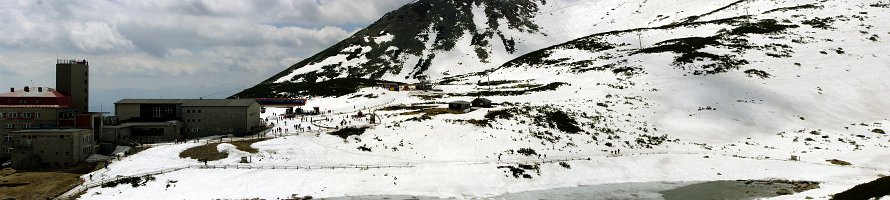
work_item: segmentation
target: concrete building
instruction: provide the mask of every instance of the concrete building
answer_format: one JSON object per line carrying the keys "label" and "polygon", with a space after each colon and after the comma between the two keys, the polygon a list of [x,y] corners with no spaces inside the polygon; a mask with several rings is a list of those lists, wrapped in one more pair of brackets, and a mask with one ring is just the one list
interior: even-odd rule
{"label": "concrete building", "polygon": [[89,68],[87,60],[57,60],[56,69],[56,88],[42,87],[31,87],[27,86],[19,90],[12,87],[8,93],[0,94],[0,161],[11,158],[12,146],[12,132],[23,130],[67,128],[91,129],[94,140],[100,138],[102,133],[103,117],[101,113],[88,113],[89,98]]}
{"label": "concrete building", "polygon": [[56,89],[61,93],[67,96],[71,97],[71,106],[81,112],[89,112],[88,108],[89,102],[88,95],[89,97],[89,63],[85,60],[57,60],[56,69]]}
{"label": "concrete building", "polygon": [[2,141],[0,141],[0,158],[7,159],[11,157],[12,139],[12,132],[25,129],[48,128],[58,127],[60,119],[68,120],[74,118],[77,111],[69,108],[70,102],[70,98],[63,95],[50,88],[46,88],[40,87],[33,91],[28,86],[23,89],[18,91],[11,89],[9,93],[0,94],[0,137],[2,137]]}
{"label": "concrete building", "polygon": [[94,153],[97,146],[93,136],[92,130],[86,129],[35,129],[33,130],[26,130],[16,131],[12,133],[13,141],[13,149],[12,159],[13,167],[18,169],[27,168],[31,168],[39,166],[48,166],[57,167],[74,165],[81,162]]}
{"label": "concrete building", "polygon": [[124,99],[115,103],[116,116],[119,124],[108,128],[109,135],[113,134],[120,138],[126,138],[140,142],[158,142],[218,135],[247,135],[260,130],[262,122],[259,115],[261,108],[260,104],[252,99]]}

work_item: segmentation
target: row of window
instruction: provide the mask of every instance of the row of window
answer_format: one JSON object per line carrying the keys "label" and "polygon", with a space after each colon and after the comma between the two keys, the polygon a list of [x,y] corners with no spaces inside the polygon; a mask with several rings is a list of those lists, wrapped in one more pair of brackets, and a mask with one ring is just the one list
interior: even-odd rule
{"label": "row of window", "polygon": [[[227,133],[234,132],[234,129],[232,128],[217,128],[216,131],[218,132],[222,132]],[[201,132],[202,129],[198,128],[188,128],[187,130],[186,128],[186,132],[195,133]]]}
{"label": "row of window", "polygon": [[172,115],[174,112],[174,111],[173,107],[169,106],[158,106],[160,107],[155,107],[151,108],[152,115],[150,115],[154,118],[159,118],[164,117],[168,115]]}
{"label": "row of window", "polygon": [[186,119],[186,122],[200,122],[203,120],[199,119]]}
{"label": "row of window", "polygon": [[[24,129],[30,129],[37,128],[39,127],[32,124],[23,124],[21,128]],[[5,124],[4,123],[3,128],[8,129],[16,129],[16,125],[14,124]]]}
{"label": "row of window", "polygon": [[22,138],[29,139],[47,139],[51,138],[66,139],[70,138],[70,136],[66,135],[23,135]]}
{"label": "row of window", "polygon": [[[24,99],[21,99],[17,102],[20,104],[29,104],[30,102],[28,100]],[[13,102],[13,100],[7,100],[6,104],[12,104]],[[33,103],[38,104],[40,103],[40,100],[38,99]]]}
{"label": "row of window", "polygon": [[202,110],[198,109],[186,109],[186,113],[201,113]]}
{"label": "row of window", "polygon": [[35,112],[33,113],[29,112],[25,112],[21,113],[13,112],[4,113],[0,112],[0,118],[38,118],[40,117],[40,113]]}

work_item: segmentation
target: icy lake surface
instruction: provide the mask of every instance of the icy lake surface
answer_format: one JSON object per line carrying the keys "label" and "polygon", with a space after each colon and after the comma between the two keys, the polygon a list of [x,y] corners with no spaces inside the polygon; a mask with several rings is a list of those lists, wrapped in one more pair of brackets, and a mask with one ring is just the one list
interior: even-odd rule
{"label": "icy lake surface", "polygon": [[[633,199],[652,200],[670,200],[705,199],[743,200],[777,196],[776,191],[789,185],[782,184],[764,184],[760,183],[748,184],[737,181],[712,181],[710,182],[661,182],[606,184],[535,191],[512,193],[484,199],[540,200],[547,199],[555,200],[561,199],[614,200],[629,200]],[[434,197],[425,197],[398,195],[390,196],[363,196],[327,198],[337,200],[370,200],[375,199],[412,200],[441,199]]]}

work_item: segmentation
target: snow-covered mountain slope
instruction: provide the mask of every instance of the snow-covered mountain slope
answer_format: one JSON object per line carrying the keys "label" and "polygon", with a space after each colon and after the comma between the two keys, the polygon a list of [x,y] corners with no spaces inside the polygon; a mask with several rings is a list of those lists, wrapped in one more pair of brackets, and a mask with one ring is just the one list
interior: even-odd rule
{"label": "snow-covered mountain slope", "polygon": [[[172,187],[160,181],[138,188],[123,186],[90,189],[83,197],[89,199],[145,198],[163,189],[168,198],[280,198],[295,194],[323,197],[398,194],[464,198],[490,197],[513,192],[575,186],[630,182],[733,180],[740,179],[789,179],[821,182],[820,188],[777,198],[783,199],[831,199],[831,195],[890,172],[890,134],[890,80],[890,14],[890,3],[886,0],[811,0],[679,1],[628,2],[614,11],[591,9],[594,4],[609,8],[625,2],[604,0],[538,4],[540,10],[566,8],[533,16],[540,32],[498,30],[518,38],[516,56],[490,57],[490,63],[460,69],[449,65],[432,65],[421,74],[440,76],[439,91],[389,91],[368,86],[346,96],[310,98],[308,106],[329,110],[336,114],[314,117],[313,123],[298,119],[275,123],[277,127],[342,127],[342,119],[354,125],[367,125],[364,119],[352,117],[359,111],[379,115],[380,124],[367,126],[364,132],[343,138],[325,133],[289,132],[287,136],[256,143],[257,154],[221,147],[230,156],[208,164],[229,169],[190,168],[157,176],[176,184]],[[163,144],[112,164],[109,169],[93,173],[97,177],[131,176],[148,172],[203,163],[175,154],[198,144]],[[457,56],[443,56],[471,46],[458,40],[451,51],[424,48],[421,52],[436,52],[436,62],[477,62],[470,49]],[[475,108],[465,113],[448,110],[445,102],[468,100],[483,96],[498,104],[491,108]],[[320,68],[312,61],[303,61],[292,78]],[[340,49],[330,55],[307,59],[339,64]],[[406,78],[415,68],[375,78]],[[563,11],[593,18],[556,18]],[[333,65],[332,69],[343,66],[358,66],[358,72],[366,68],[357,60],[352,64]],[[284,109],[271,107],[262,117],[272,117]],[[849,162],[849,166],[832,165],[832,158]],[[550,45],[557,37],[576,37]],[[586,27],[591,33],[573,32],[578,27]],[[239,163],[246,156],[256,159],[250,163]],[[670,17],[651,24],[658,15]],[[405,168],[372,168],[397,165]],[[256,190],[257,183],[271,183]],[[281,167],[304,167],[296,171]],[[328,78],[350,76],[339,73]],[[281,82],[303,81],[304,77]],[[251,169],[230,169],[235,165]],[[550,46],[537,51],[534,46]],[[646,10],[634,15],[637,8]],[[556,23],[575,20],[579,23]]]}
{"label": "snow-covered mountain slope", "polygon": [[[751,17],[715,14],[697,19],[695,23],[619,31],[597,34],[531,53],[489,71],[447,78],[453,81],[465,77],[468,83],[483,80],[515,80],[536,79],[538,83],[567,82],[576,94],[558,95],[567,101],[571,99],[606,104],[621,103],[620,97],[639,97],[652,107],[622,106],[633,110],[604,106],[594,110],[617,110],[616,114],[634,113],[632,119],[659,126],[660,132],[676,137],[686,135],[692,138],[736,138],[750,134],[773,134],[790,129],[871,121],[887,118],[890,101],[880,100],[888,98],[890,83],[882,78],[890,74],[890,59],[887,51],[890,47],[884,38],[890,37],[886,6],[878,1],[800,1],[786,3],[787,7],[776,7],[773,1],[751,1],[738,5],[747,7]],[[593,104],[564,103],[565,109],[596,108]]]}
{"label": "snow-covered mountain slope", "polygon": [[267,87],[274,83],[305,82],[318,82],[334,78],[353,77],[398,81],[411,81],[421,77],[427,77],[434,80],[440,77],[484,70],[495,67],[520,55],[569,40],[599,32],[642,27],[650,27],[689,22],[693,19],[705,19],[715,16],[714,12],[739,14],[743,11],[736,6],[743,1],[731,0],[664,0],[660,1],[596,0],[533,0],[499,1],[481,0],[467,1],[445,0],[419,0],[389,13],[373,24],[329,48],[294,65],[255,87]]}

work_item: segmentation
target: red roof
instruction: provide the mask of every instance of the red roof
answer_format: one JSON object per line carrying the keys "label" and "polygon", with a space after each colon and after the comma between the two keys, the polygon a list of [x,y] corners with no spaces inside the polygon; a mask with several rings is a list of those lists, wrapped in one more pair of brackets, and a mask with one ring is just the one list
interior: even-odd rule
{"label": "red roof", "polygon": [[5,108],[66,108],[70,106],[71,102],[71,97],[63,94],[51,88],[46,87],[44,88],[30,88],[27,92],[23,89],[11,92],[0,94],[0,107]]}
{"label": "red roof", "polygon": [[0,108],[67,108],[67,106],[57,105],[4,105],[0,104]]}
{"label": "red roof", "polygon": [[43,87],[42,92],[41,91],[40,93],[38,88],[28,88],[31,89],[27,92],[26,93],[24,89],[19,89],[13,92],[9,92],[1,94],[0,93],[0,97],[65,97],[65,96],[54,89],[47,87]]}

